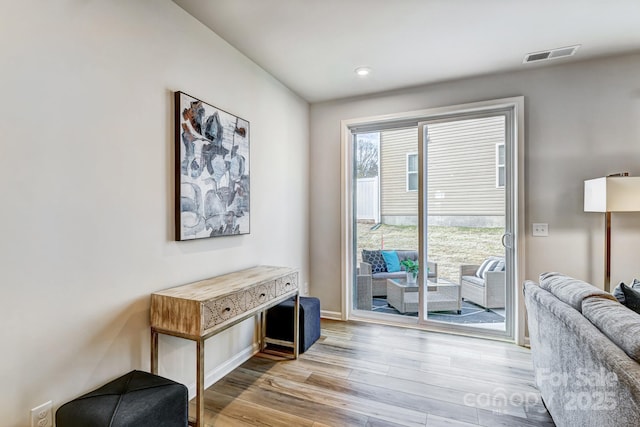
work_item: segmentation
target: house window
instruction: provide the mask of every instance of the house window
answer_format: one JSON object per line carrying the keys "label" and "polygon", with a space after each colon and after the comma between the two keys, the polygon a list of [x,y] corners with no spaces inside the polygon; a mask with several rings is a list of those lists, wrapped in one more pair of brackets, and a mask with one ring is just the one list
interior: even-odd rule
{"label": "house window", "polygon": [[411,154],[407,154],[407,191],[418,191],[418,156],[415,152]]}
{"label": "house window", "polygon": [[496,144],[496,188],[504,188],[505,184],[505,147],[504,143]]}

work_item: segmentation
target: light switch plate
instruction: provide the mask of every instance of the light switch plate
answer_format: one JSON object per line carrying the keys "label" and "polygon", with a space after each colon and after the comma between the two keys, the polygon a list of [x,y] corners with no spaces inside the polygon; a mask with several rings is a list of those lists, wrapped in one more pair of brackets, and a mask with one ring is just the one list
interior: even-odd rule
{"label": "light switch plate", "polygon": [[546,223],[533,223],[532,226],[532,235],[538,237],[544,237],[548,236],[548,224]]}

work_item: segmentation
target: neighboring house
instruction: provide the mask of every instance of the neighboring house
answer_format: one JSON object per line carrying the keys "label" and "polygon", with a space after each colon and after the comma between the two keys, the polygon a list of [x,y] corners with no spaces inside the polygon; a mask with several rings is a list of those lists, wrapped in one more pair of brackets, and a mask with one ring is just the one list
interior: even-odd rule
{"label": "neighboring house", "polygon": [[[435,225],[482,226],[504,226],[504,180],[505,176],[504,151],[504,118],[500,116],[434,124],[428,127],[429,148],[428,153],[428,223]],[[381,223],[397,225],[414,225],[418,223],[418,136],[415,128],[380,132],[380,199]]]}

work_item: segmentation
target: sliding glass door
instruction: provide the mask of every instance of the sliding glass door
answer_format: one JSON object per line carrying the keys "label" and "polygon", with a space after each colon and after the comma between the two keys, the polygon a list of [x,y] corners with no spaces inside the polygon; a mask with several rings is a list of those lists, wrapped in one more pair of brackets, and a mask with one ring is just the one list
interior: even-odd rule
{"label": "sliding glass door", "polygon": [[481,103],[482,107],[458,110],[451,108],[409,117],[398,116],[396,120],[372,121],[349,128],[348,152],[350,223],[345,229],[349,231],[351,240],[344,246],[349,248],[348,312],[350,318],[374,319],[401,324],[424,325],[434,329],[456,331],[482,335],[513,337],[516,291],[517,183],[518,146],[515,131],[515,105]]}
{"label": "sliding glass door", "polygon": [[507,124],[509,117],[508,111],[490,111],[481,113],[456,115],[421,122],[419,126],[421,165],[420,169],[421,219],[421,252],[424,262],[432,271],[425,272],[421,287],[420,319],[424,323],[434,322],[447,323],[457,328],[471,328],[506,332],[511,323],[512,299],[507,293],[510,263],[509,248],[504,244],[512,234],[512,223],[508,217],[506,193],[513,180],[507,179],[507,149],[511,144]]}
{"label": "sliding glass door", "polygon": [[406,278],[406,267],[402,264],[407,259],[417,261],[419,252],[418,239],[418,168],[417,158],[418,148],[417,125],[404,128],[380,129],[374,132],[358,133],[353,134],[354,173],[353,182],[354,194],[354,248],[353,259],[357,267],[353,301],[355,309],[383,315],[392,315],[406,317],[405,321],[417,322],[418,312],[418,299],[417,286],[412,287],[404,298],[399,300],[395,296],[397,290],[392,281]]}

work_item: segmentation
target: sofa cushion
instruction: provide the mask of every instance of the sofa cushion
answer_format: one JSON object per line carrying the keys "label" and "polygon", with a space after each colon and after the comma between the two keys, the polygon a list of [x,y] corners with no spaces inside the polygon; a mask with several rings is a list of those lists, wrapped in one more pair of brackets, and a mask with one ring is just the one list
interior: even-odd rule
{"label": "sofa cushion", "polygon": [[582,314],[592,323],[605,335],[620,348],[630,357],[640,363],[640,314],[629,309],[618,302],[606,298],[596,297],[592,297],[584,300],[582,304]]}
{"label": "sofa cushion", "polygon": [[613,289],[612,294],[621,304],[625,304],[625,300],[624,293],[622,290],[621,286],[625,283],[621,282]]}
{"label": "sofa cushion", "polygon": [[[624,293],[622,289],[622,285],[624,285],[624,282],[620,282],[612,292],[612,295],[622,304],[626,304]],[[640,280],[636,279],[633,279],[633,280],[629,286],[634,289],[640,289]]]}
{"label": "sofa cushion", "polygon": [[398,255],[396,251],[381,251],[381,253],[385,262],[387,272],[397,272],[401,271],[401,267],[400,262]]}
{"label": "sofa cushion", "polygon": [[408,274],[404,271],[399,271],[401,272],[383,272],[372,274],[373,278],[378,279],[402,279],[406,278],[406,274]]}
{"label": "sofa cushion", "polygon": [[462,276],[462,280],[465,281],[470,282],[476,285],[484,287],[485,285],[485,280],[476,276]]}
{"label": "sofa cushion", "polygon": [[[396,250],[395,252],[397,253],[400,263],[404,260],[409,259],[417,262],[418,260],[418,251],[414,250]],[[401,266],[401,270],[405,270],[404,266]]]}
{"label": "sofa cushion", "polygon": [[640,290],[632,288],[621,283],[621,287],[624,294],[625,302],[625,306],[630,309],[637,313],[640,313]]}
{"label": "sofa cushion", "polygon": [[371,251],[362,249],[362,258],[363,262],[370,264],[372,267],[372,273],[386,272],[386,264],[383,258],[380,250],[375,250]]}
{"label": "sofa cushion", "polygon": [[611,294],[600,289],[584,281],[570,277],[560,273],[554,272],[540,274],[540,287],[548,291],[562,301],[580,312],[582,311],[582,303],[584,299],[595,296],[618,302]]}

